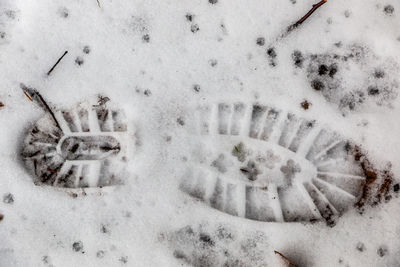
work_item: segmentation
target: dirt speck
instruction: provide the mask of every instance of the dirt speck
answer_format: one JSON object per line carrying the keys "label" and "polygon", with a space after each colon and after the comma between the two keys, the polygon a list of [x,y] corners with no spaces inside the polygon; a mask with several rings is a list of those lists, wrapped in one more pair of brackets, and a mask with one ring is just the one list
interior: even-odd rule
{"label": "dirt speck", "polygon": [[180,117],[177,118],[177,123],[182,126],[186,125],[185,124],[184,118]]}
{"label": "dirt speck", "polygon": [[211,59],[210,58],[209,63],[211,67],[215,67],[218,63],[219,62],[215,59]]}
{"label": "dirt speck", "polygon": [[7,204],[13,204],[14,202],[14,196],[10,193],[8,193],[4,195],[3,198],[3,202]]}
{"label": "dirt speck", "polygon": [[277,65],[276,61],[277,55],[276,51],[274,47],[271,47],[267,49],[267,55],[269,59],[270,66],[275,67]]}
{"label": "dirt speck", "polygon": [[364,243],[360,242],[358,242],[356,246],[356,249],[361,252],[365,251],[366,247],[365,247]]}
{"label": "dirt speck", "polygon": [[120,262],[124,264],[126,264],[128,261],[128,257],[126,256],[121,256],[119,259]]}
{"label": "dirt speck", "polygon": [[306,100],[305,99],[302,103],[301,101],[301,106],[304,110],[308,110],[310,108],[311,104],[311,103]]}
{"label": "dirt speck", "polygon": [[80,241],[76,241],[78,242],[74,242],[72,246],[73,251],[78,252],[82,252],[83,254],[83,243]]}
{"label": "dirt speck", "polygon": [[301,52],[302,51],[296,50],[292,53],[292,59],[294,63],[295,66],[299,68],[302,68],[303,66],[304,58]]}
{"label": "dirt speck", "polygon": [[150,90],[149,89],[145,89],[144,91],[144,95],[147,96],[151,96],[152,94]]}
{"label": "dirt speck", "polygon": [[381,257],[383,257],[388,254],[389,251],[388,250],[387,246],[383,245],[384,246],[380,246],[377,250],[377,254]]}
{"label": "dirt speck", "polygon": [[393,187],[393,191],[395,192],[399,192],[400,188],[400,184],[395,184]]}
{"label": "dirt speck", "polygon": [[83,65],[84,61],[82,57],[78,56],[75,60],[75,63],[79,66]]}
{"label": "dirt speck", "polygon": [[99,250],[99,252],[98,250],[96,254],[97,258],[103,258],[105,254],[105,253],[103,250]]}
{"label": "dirt speck", "polygon": [[144,34],[142,37],[142,41],[145,43],[149,43],[150,41],[150,35],[148,34]]}
{"label": "dirt speck", "polygon": [[85,47],[84,45],[83,51],[85,54],[89,54],[90,52],[90,48],[87,44]]}
{"label": "dirt speck", "polygon": [[196,84],[193,85],[193,90],[197,93],[199,93],[201,88],[200,85]]}
{"label": "dirt speck", "polygon": [[256,44],[260,46],[264,46],[265,44],[265,38],[263,37],[258,37],[256,41]]}
{"label": "dirt speck", "polygon": [[311,81],[311,87],[317,91],[320,91],[324,89],[325,87],[324,83],[319,80],[315,79],[316,80]]}
{"label": "dirt speck", "polygon": [[200,29],[199,25],[198,24],[195,24],[191,25],[191,32],[194,33],[198,32]]}
{"label": "dirt speck", "polygon": [[192,13],[187,13],[185,16],[187,21],[192,22],[195,16],[196,15],[190,14]]}
{"label": "dirt speck", "polygon": [[393,6],[391,5],[386,5],[383,10],[385,14],[389,16],[393,15],[395,10]]}

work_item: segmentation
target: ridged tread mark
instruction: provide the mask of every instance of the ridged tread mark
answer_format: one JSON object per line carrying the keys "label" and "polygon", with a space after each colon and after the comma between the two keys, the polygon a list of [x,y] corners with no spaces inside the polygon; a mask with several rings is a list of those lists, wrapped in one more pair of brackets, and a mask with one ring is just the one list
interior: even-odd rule
{"label": "ridged tread mark", "polygon": [[[199,134],[207,136],[214,136],[221,135],[242,137],[243,143],[248,138],[278,145],[305,159],[315,167],[317,175],[309,178],[310,182],[304,183],[294,180],[292,187],[278,186],[273,183],[268,184],[265,189],[247,183],[226,181],[223,174],[211,172],[207,173],[207,179],[215,182],[205,182],[201,177],[197,177],[198,185],[192,184],[191,190],[182,190],[195,197],[194,192],[201,186],[206,187],[203,191],[210,191],[209,195],[203,194],[202,200],[217,209],[233,215],[261,221],[291,221],[324,219],[332,223],[339,214],[344,211],[359,197],[358,192],[366,178],[359,174],[359,168],[345,156],[346,141],[336,133],[323,128],[314,121],[301,118],[292,113],[285,113],[281,110],[267,105],[259,104],[247,105],[238,101],[233,104],[221,103],[214,105],[204,105],[198,109],[199,129]],[[336,175],[331,171],[335,169],[339,172]]]}
{"label": "ridged tread mark", "polygon": [[28,167],[35,175],[35,183],[67,188],[99,187],[117,184],[121,182],[115,172],[121,171],[115,165],[112,169],[110,159],[117,155],[119,161],[124,156],[124,152],[120,153],[121,149],[120,139],[122,140],[127,127],[123,113],[119,110],[114,110],[99,106],[88,107],[79,105],[75,108],[68,110],[61,110],[54,112],[62,131],[54,126],[52,121],[45,117],[38,121],[30,131],[25,141],[25,146],[22,155]]}

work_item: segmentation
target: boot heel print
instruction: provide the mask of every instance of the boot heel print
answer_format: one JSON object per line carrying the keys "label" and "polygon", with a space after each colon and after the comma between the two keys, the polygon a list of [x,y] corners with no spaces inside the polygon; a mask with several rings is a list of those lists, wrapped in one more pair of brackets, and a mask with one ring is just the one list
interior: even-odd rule
{"label": "boot heel print", "polygon": [[103,106],[80,105],[72,109],[58,111],[54,114],[61,128],[58,128],[50,116],[46,116],[39,120],[30,131],[25,140],[25,145],[22,155],[27,167],[34,175],[35,184],[42,184],[66,188],[77,188],[110,186],[122,183],[120,176],[126,160],[126,140],[127,126],[125,117],[122,111],[108,108]]}

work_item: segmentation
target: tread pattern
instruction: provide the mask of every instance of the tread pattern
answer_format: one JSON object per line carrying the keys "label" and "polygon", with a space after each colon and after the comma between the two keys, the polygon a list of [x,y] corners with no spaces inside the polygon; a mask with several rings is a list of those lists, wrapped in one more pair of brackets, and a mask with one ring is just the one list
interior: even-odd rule
{"label": "tread pattern", "polygon": [[221,103],[214,105],[200,106],[197,111],[199,148],[193,151],[193,160],[189,162],[190,166],[180,185],[182,190],[192,196],[201,200],[211,207],[232,215],[259,221],[277,222],[310,221],[325,219],[328,224],[335,224],[336,219],[359,199],[365,182],[365,177],[359,164],[350,153],[352,144],[338,134],[322,126],[317,123],[266,105],[237,103]]}
{"label": "tread pattern", "polygon": [[43,184],[57,187],[70,188],[100,187],[114,185],[121,183],[120,174],[126,159],[124,142],[127,129],[124,114],[121,110],[115,110],[102,106],[91,106],[82,104],[70,110],[60,110],[55,112],[55,116],[60,125],[61,131],[49,115],[39,120],[30,130],[25,140],[22,155],[27,167],[34,175],[36,184]]}

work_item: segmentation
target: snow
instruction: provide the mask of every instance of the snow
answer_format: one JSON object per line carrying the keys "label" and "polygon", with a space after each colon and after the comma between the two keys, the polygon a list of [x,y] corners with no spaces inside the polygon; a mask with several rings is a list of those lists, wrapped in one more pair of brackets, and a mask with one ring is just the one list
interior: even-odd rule
{"label": "snow", "polygon": [[[0,4],[0,100],[4,105],[0,110],[0,212],[4,217],[0,222],[0,266],[220,266],[225,262],[232,266],[283,266],[282,258],[273,251],[278,251],[300,266],[400,266],[400,225],[396,215],[400,212],[400,201],[392,186],[399,182],[400,164],[398,157],[400,126],[399,122],[400,2],[393,0],[329,0],[298,28],[283,38],[279,38],[286,29],[309,10],[315,0],[281,0],[261,1],[219,0],[212,4],[208,0],[126,1],[100,0],[100,8],[95,0],[50,1],[2,0]],[[225,149],[228,154],[237,142],[223,140],[224,136],[200,136],[197,127],[199,107],[216,107],[220,104],[240,103],[249,107],[257,103],[295,114],[297,118],[315,121],[324,129],[329,129],[361,145],[376,168],[382,170],[390,161],[394,179],[389,193],[393,198],[374,206],[366,205],[363,214],[352,206],[338,218],[334,227],[329,227],[324,220],[316,222],[264,222],[231,215],[192,197],[182,189],[182,179],[194,164],[205,172],[214,170],[198,163],[203,156],[209,164],[218,157],[217,151]],[[126,138],[121,143],[127,150],[127,162],[111,165],[117,170],[124,164],[123,184],[101,188],[61,188],[33,184],[36,179],[26,167],[21,156],[26,136],[40,118],[53,123],[43,109],[28,100],[21,89],[21,84],[37,89],[55,111],[70,109],[81,103],[96,106],[99,94],[111,98],[105,106],[124,110],[128,127]],[[310,84],[322,75],[316,74],[321,63],[338,66],[337,74],[323,76],[323,82],[338,89],[331,91],[315,91]],[[362,103],[354,102],[351,109],[347,101],[350,93],[361,92]],[[304,60],[302,69],[293,63],[293,51],[300,51]],[[266,51],[273,46],[277,55],[272,66]],[[51,73],[47,73],[64,51],[69,51]],[[379,95],[368,94],[371,85],[379,89]],[[306,111],[299,104],[305,100],[312,104]],[[265,38],[265,45],[256,44],[259,37]],[[232,166],[239,166],[232,156]],[[352,52],[355,57],[344,60]],[[362,51],[358,59],[355,51]]]}

